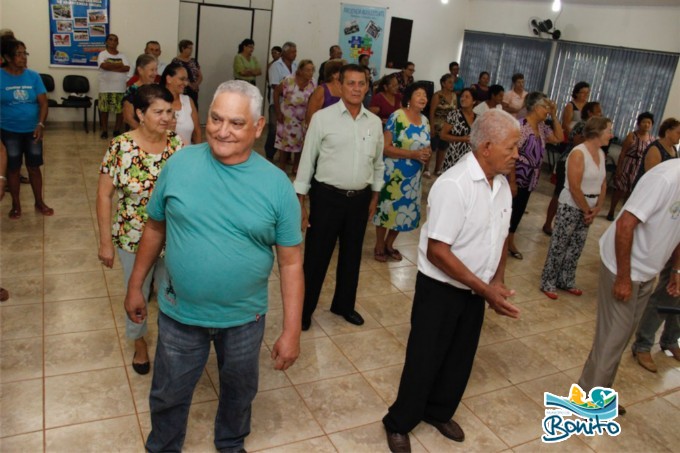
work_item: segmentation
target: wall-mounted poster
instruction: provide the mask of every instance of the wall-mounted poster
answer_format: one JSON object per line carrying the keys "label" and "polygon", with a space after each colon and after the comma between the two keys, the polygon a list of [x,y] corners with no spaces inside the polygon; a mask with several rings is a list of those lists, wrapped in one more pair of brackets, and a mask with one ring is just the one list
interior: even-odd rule
{"label": "wall-mounted poster", "polygon": [[110,25],[109,20],[110,0],[48,0],[50,17],[50,39],[51,45],[50,64],[54,66],[72,66],[97,67],[97,56],[105,47],[105,39],[109,32]]}
{"label": "wall-mounted poster", "polygon": [[382,48],[385,28],[386,8],[347,4],[341,4],[341,14],[339,36],[339,44],[343,52],[343,58],[350,63],[358,63],[360,55],[369,55],[369,68],[370,66],[374,79],[380,76]]}

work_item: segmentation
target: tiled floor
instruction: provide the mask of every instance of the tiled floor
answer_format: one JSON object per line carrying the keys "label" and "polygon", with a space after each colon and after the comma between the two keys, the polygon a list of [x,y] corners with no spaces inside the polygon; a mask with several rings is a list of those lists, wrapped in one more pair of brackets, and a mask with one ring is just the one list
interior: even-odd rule
{"label": "tiled floor", "polygon": [[[18,222],[7,219],[11,199],[7,195],[0,205],[2,286],[10,290],[11,298],[2,304],[0,451],[7,452],[143,451],[143,442],[149,430],[148,395],[150,375],[140,376],[131,371],[132,345],[124,337],[123,287],[120,266],[109,271],[98,264],[95,207],[97,168],[105,150],[105,141],[69,125],[51,125],[46,135],[45,199],[57,214],[47,219],[33,212],[29,186],[22,186],[24,215]],[[629,414],[619,419],[623,430],[617,438],[578,436],[561,445],[549,447],[540,443],[543,391],[564,395],[578,376],[589,349],[594,329],[598,260],[597,240],[609,223],[601,216],[593,225],[578,271],[578,283],[586,292],[581,298],[560,294],[559,301],[550,301],[538,291],[538,281],[549,240],[540,230],[551,186],[544,181],[531,200],[516,241],[526,259],[508,261],[507,283],[518,291],[514,299],[523,311],[521,320],[509,320],[488,311],[473,374],[456,418],[468,435],[463,445],[450,442],[428,425],[417,426],[411,437],[414,451],[534,451],[548,448],[579,451],[677,451],[680,440],[680,365],[655,348],[653,352],[660,370],[657,375],[644,371],[626,352],[615,387]],[[330,274],[311,329],[302,335],[302,354],[294,367],[284,373],[273,370],[268,352],[280,329],[282,315],[278,276],[275,270],[270,279],[270,310],[261,359],[260,391],[254,403],[251,435],[245,441],[248,451],[379,452],[388,451],[380,419],[395,396],[404,357],[414,285],[418,232],[399,235],[398,244],[405,261],[382,264],[372,260],[374,229],[367,229],[357,307],[367,320],[363,327],[352,326],[327,311],[335,281]],[[189,452],[211,452],[217,385],[213,354],[194,396],[185,448]],[[150,321],[149,343],[154,352],[156,328]],[[158,313],[154,302],[152,316]]]}

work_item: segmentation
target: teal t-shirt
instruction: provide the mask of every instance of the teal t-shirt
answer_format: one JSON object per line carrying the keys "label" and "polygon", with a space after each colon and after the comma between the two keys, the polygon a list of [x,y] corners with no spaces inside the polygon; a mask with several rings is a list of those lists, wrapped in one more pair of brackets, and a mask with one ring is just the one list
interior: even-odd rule
{"label": "teal t-shirt", "polygon": [[26,133],[34,131],[39,121],[39,112],[40,108],[37,99],[39,95],[46,93],[46,89],[39,74],[32,70],[26,68],[20,76],[10,74],[3,69],[0,73],[0,128],[17,133]]}
{"label": "teal t-shirt", "polygon": [[300,206],[291,182],[284,173],[254,151],[244,163],[231,166],[223,164],[213,158],[208,143],[187,147],[177,152],[168,161],[160,175],[147,208],[148,215],[156,221],[166,221],[166,249],[165,261],[168,271],[168,280],[160,283],[158,299],[162,312],[180,323],[204,327],[224,328],[242,325],[256,320],[267,311],[268,293],[268,280],[274,261],[273,245],[294,246],[301,243],[300,218]]}

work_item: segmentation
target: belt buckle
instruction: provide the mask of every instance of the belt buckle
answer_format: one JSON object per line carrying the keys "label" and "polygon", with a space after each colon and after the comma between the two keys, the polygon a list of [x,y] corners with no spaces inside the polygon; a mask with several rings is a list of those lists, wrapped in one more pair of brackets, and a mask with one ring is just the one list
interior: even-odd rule
{"label": "belt buckle", "polygon": [[346,193],[346,197],[352,197],[358,192],[355,190],[348,190]]}

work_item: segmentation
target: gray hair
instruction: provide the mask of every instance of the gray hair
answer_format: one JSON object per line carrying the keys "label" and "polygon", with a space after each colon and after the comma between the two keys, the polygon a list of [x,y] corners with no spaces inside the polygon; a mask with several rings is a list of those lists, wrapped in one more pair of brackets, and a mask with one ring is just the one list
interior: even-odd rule
{"label": "gray hair", "polygon": [[476,118],[471,128],[470,137],[470,143],[474,152],[488,142],[493,143],[500,143],[505,139],[510,131],[515,130],[519,132],[520,128],[518,120],[507,112],[497,109],[491,109]]}
{"label": "gray hair", "polygon": [[530,92],[525,98],[524,102],[524,106],[528,112],[533,111],[536,106],[541,105],[545,105],[545,102],[548,98],[544,93],[540,92]]}
{"label": "gray hair", "polygon": [[287,41],[289,42],[285,42],[282,47],[282,52],[286,52],[289,49],[293,47],[297,47],[295,43],[293,42]]}
{"label": "gray hair", "polygon": [[261,112],[263,100],[262,96],[258,88],[248,82],[240,80],[230,80],[220,84],[216,90],[211,103],[210,109],[218,96],[224,93],[237,93],[249,98],[251,115],[254,121],[257,121],[261,116],[260,112]]}

